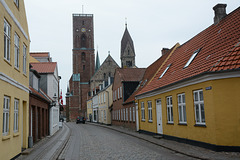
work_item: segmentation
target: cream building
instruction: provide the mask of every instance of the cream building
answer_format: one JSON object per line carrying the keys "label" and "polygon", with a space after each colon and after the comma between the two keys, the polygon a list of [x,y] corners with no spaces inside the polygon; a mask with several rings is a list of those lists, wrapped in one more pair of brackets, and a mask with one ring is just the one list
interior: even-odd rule
{"label": "cream building", "polygon": [[0,42],[0,102],[1,106],[0,113],[0,131],[1,129],[0,138],[0,155],[1,159],[9,159],[13,158],[17,156],[21,153],[22,148],[28,148],[28,124],[28,120],[29,92],[29,46],[30,42],[28,30],[28,26],[26,16],[24,1],[14,0],[0,0]]}

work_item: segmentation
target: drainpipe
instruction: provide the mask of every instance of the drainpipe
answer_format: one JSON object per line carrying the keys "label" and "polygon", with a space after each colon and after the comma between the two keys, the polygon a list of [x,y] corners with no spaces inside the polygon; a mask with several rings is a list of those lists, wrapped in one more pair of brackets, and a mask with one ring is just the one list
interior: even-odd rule
{"label": "drainpipe", "polygon": [[[108,94],[108,106],[107,104],[108,107],[107,108],[109,109],[109,91],[106,90],[106,91]],[[110,113],[110,115],[111,115],[111,114]],[[111,124],[111,123],[110,122],[110,124]]]}

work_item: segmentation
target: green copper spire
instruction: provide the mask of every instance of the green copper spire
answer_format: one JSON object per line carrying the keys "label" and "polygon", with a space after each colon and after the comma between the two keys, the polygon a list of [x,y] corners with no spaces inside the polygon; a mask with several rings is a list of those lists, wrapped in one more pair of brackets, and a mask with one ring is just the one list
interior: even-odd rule
{"label": "green copper spire", "polygon": [[97,52],[96,62],[95,69],[95,73],[100,67],[100,61],[98,53],[98,50]]}

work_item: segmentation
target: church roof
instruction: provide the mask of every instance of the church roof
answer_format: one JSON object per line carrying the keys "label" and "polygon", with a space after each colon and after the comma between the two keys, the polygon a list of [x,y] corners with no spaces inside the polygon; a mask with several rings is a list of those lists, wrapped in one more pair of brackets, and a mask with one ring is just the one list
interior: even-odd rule
{"label": "church roof", "polygon": [[97,52],[96,63],[95,68],[95,72],[97,72],[97,71],[100,67],[100,61],[98,51]]}
{"label": "church roof", "polygon": [[129,43],[134,53],[135,53],[133,40],[132,39],[127,28],[127,26],[126,26],[124,34],[121,41],[121,56],[122,58],[125,49],[128,43]]}

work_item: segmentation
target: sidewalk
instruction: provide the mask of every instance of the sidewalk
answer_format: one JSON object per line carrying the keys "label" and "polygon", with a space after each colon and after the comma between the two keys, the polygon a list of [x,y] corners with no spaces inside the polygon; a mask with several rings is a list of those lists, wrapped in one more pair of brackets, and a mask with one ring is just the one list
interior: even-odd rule
{"label": "sidewalk", "polygon": [[240,153],[238,152],[217,152],[203,148],[191,145],[170,140],[162,139],[158,139],[153,137],[153,136],[126,129],[126,128],[119,126],[109,126],[102,124],[94,123],[90,123],[88,122],[87,124],[93,125],[110,129],[127,135],[132,136],[151,143],[176,152],[177,153],[183,154],[194,158],[200,159],[211,160],[209,159],[227,160],[225,159],[231,160],[229,159],[236,160],[234,159],[239,160],[240,158]]}
{"label": "sidewalk", "polygon": [[44,159],[48,160],[57,159],[60,154],[62,150],[66,144],[70,136],[71,131],[70,130],[68,126],[64,123],[63,124],[63,125],[53,136],[49,136],[43,139],[34,145],[33,148],[29,148],[23,151],[21,156],[18,157],[17,160],[31,160]]}

